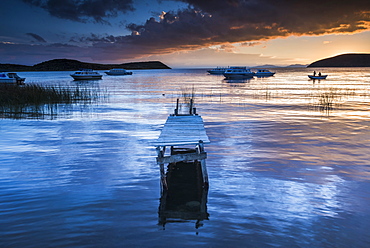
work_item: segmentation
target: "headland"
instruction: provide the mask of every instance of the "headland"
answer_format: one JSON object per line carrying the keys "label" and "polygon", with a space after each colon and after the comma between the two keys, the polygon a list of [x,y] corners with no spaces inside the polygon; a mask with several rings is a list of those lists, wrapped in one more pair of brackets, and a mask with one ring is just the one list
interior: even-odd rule
{"label": "headland", "polygon": [[336,56],[319,60],[310,64],[306,67],[370,67],[370,54],[344,54]]}

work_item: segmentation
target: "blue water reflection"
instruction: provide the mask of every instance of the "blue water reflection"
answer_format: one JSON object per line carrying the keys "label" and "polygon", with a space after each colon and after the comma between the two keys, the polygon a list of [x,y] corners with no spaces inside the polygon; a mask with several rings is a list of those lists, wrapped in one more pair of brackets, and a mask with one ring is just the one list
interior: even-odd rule
{"label": "blue water reflection", "polygon": [[[0,247],[146,247],[183,247],[191,245],[211,247],[367,247],[370,242],[368,231],[370,227],[369,147],[370,87],[369,73],[366,68],[348,69],[339,68],[327,69],[328,78],[314,83],[308,79],[309,69],[290,69],[280,68],[273,77],[252,79],[247,82],[229,83],[219,76],[208,75],[205,69],[152,70],[136,71],[129,77],[113,77],[103,76],[103,80],[84,84],[92,89],[106,91],[109,96],[108,100],[85,106],[59,106],[56,117],[34,119],[0,119]],[[157,138],[168,114],[172,113],[177,97],[195,90],[195,105],[199,114],[203,117],[211,143],[205,147],[208,153],[207,164],[210,183],[207,206],[210,216],[201,227],[195,229],[195,221],[169,222],[164,230],[158,224],[158,212],[160,193],[159,171],[155,150],[150,142]],[[74,85],[68,72],[24,72],[19,75],[26,78],[26,83]],[[332,108],[323,112],[324,96],[330,101]]]}

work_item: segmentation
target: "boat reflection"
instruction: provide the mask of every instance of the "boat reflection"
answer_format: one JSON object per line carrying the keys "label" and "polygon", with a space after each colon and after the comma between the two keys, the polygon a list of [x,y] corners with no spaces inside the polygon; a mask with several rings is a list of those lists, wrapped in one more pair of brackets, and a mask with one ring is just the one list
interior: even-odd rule
{"label": "boat reflection", "polygon": [[230,86],[235,87],[240,87],[244,86],[245,83],[248,83],[253,79],[249,78],[242,78],[238,79],[224,79],[223,81],[229,84]]}
{"label": "boat reflection", "polygon": [[254,75],[258,78],[265,78],[272,77],[275,75]]}
{"label": "boat reflection", "polygon": [[[166,180],[166,187],[162,186],[159,210],[159,224],[165,228],[166,223],[187,221],[196,220],[195,227],[198,228],[203,225],[202,220],[208,220],[209,215],[207,212],[207,207],[208,185],[205,185],[203,181],[202,169],[201,160],[194,160],[192,161],[182,161],[168,164],[165,180]],[[195,152],[195,149],[183,149],[176,148],[171,151],[172,154]]]}

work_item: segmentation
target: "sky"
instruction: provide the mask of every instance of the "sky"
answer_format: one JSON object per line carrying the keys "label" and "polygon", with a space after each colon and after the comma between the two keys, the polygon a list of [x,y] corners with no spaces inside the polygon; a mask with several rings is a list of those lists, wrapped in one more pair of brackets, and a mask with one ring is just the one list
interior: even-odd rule
{"label": "sky", "polygon": [[285,66],[296,64],[309,64],[317,60],[345,53],[370,53],[370,0],[339,1],[335,0],[159,0],[0,0],[0,63],[32,65],[53,59],[75,59],[83,62],[116,64],[132,62],[158,60],[173,68],[189,67],[242,66],[272,65]]}

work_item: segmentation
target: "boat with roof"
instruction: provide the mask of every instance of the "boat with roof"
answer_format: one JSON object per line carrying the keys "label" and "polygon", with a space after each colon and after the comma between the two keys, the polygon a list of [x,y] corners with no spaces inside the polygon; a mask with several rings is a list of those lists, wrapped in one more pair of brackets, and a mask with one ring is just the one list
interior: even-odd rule
{"label": "boat with roof", "polygon": [[272,76],[276,73],[274,72],[272,72],[267,69],[258,69],[256,73],[255,71],[255,76],[260,77],[267,77]]}
{"label": "boat with roof", "polygon": [[108,75],[132,75],[133,73],[122,68],[114,68],[110,70],[106,72],[104,72]]}
{"label": "boat with roof", "polygon": [[25,80],[25,78],[21,78],[17,73],[13,72],[0,72],[0,83],[12,84],[23,85]]}
{"label": "boat with roof", "polygon": [[73,74],[70,75],[75,79],[73,80],[93,80],[102,79],[102,75],[101,74],[97,72],[92,70],[93,69],[84,69],[77,71]]}
{"label": "boat with roof", "polygon": [[255,73],[251,71],[251,70],[246,67],[238,66],[233,66],[235,67],[231,67],[224,72],[223,75],[224,75],[226,79],[244,78],[251,78],[253,77]]}
{"label": "boat with roof", "polygon": [[214,68],[210,70],[206,71],[210,74],[215,75],[221,75],[228,69],[230,68],[228,67],[218,67]]}

